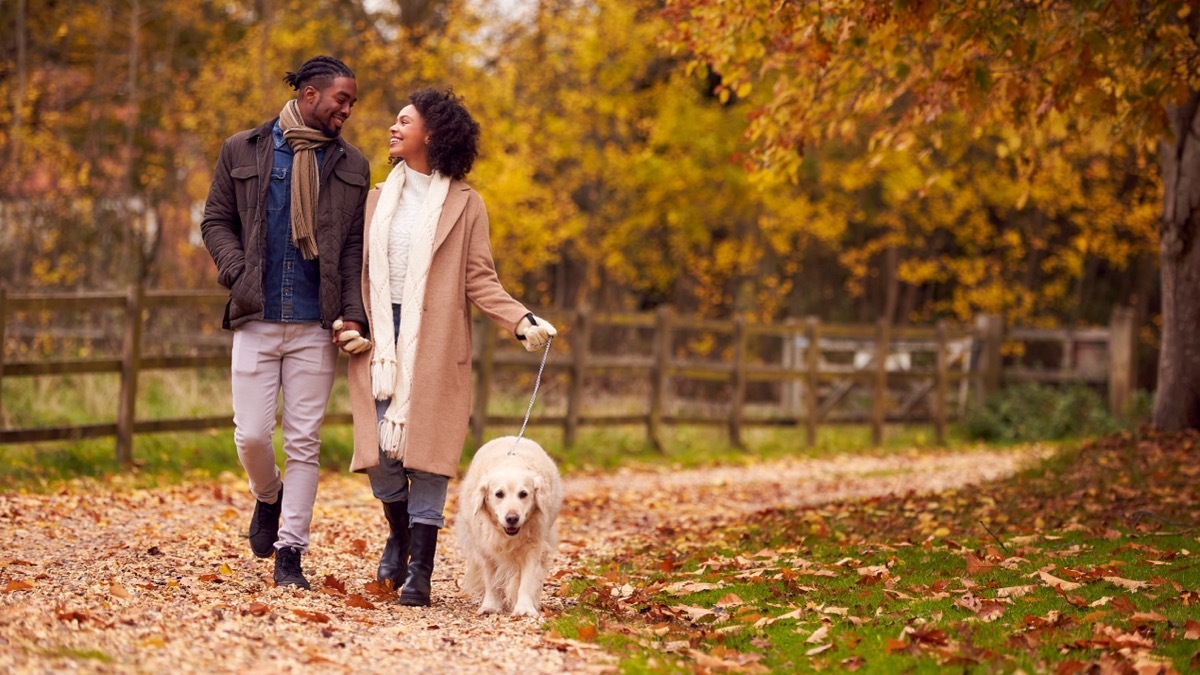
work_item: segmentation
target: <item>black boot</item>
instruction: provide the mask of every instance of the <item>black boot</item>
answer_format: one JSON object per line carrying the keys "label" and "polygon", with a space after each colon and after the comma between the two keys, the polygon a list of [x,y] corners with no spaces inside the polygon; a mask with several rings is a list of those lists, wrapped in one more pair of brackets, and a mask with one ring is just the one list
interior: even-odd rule
{"label": "black boot", "polygon": [[377,580],[382,581],[386,579],[392,580],[394,589],[399,589],[406,579],[409,551],[409,523],[407,501],[382,502],[384,512],[390,531],[382,554],[377,573]]}
{"label": "black boot", "polygon": [[275,551],[274,545],[277,541],[282,505],[282,486],[273,505],[257,500],[248,531],[248,536],[253,553],[260,558],[269,558]]}
{"label": "black boot", "polygon": [[274,578],[277,586],[295,586],[310,591],[310,584],[304,576],[301,567],[301,552],[300,548],[282,547],[276,552]]}
{"label": "black boot", "polygon": [[436,526],[416,522],[410,529],[409,548],[410,557],[405,582],[400,593],[399,604],[409,606],[429,606],[431,602],[431,578],[433,569],[438,530]]}

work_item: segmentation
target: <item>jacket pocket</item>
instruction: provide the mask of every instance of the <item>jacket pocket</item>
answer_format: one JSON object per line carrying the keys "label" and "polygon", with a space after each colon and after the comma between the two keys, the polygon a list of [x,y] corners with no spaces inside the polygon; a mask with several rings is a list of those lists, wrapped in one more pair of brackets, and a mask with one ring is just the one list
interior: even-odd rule
{"label": "jacket pocket", "polygon": [[367,177],[360,173],[336,168],[333,173],[336,179],[332,186],[332,193],[336,208],[349,215],[353,216],[357,211],[363,199],[368,183]]}
{"label": "jacket pocket", "polygon": [[[460,332],[458,359],[458,365],[470,364],[472,352],[472,325],[470,311],[463,312],[461,323],[462,328]],[[491,326],[486,326],[485,329],[491,329]]]}
{"label": "jacket pocket", "polygon": [[254,165],[242,165],[233,167],[230,172],[233,183],[237,208],[244,226],[251,221],[251,217],[257,204],[259,191],[258,168]]}

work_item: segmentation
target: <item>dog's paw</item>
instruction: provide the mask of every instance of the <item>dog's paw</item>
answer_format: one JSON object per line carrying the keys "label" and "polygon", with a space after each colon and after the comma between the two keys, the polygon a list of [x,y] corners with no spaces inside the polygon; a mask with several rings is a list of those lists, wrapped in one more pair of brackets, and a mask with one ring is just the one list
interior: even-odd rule
{"label": "dog's paw", "polygon": [[476,613],[482,615],[487,614],[503,613],[503,607],[497,603],[490,603],[486,602],[481,604]]}
{"label": "dog's paw", "polygon": [[532,602],[525,600],[519,600],[513,610],[512,614],[515,616],[525,616],[537,618],[540,617],[540,613],[536,606]]}

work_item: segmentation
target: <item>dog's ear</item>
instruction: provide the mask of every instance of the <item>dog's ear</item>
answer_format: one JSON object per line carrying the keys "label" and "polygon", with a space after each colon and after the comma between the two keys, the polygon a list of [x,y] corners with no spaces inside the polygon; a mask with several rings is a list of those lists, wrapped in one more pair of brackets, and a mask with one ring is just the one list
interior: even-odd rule
{"label": "dog's ear", "polygon": [[546,484],[543,478],[539,475],[535,475],[532,482],[533,494],[533,509],[540,509],[540,495],[546,488]]}
{"label": "dog's ear", "polygon": [[491,487],[486,483],[482,483],[479,488],[479,497],[476,502],[474,513],[477,514],[484,510],[487,502],[487,498]]}

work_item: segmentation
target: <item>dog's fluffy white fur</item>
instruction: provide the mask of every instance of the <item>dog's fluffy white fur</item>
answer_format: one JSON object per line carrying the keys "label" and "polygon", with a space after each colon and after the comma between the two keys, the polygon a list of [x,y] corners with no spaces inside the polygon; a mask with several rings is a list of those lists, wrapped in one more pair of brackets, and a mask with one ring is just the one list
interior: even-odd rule
{"label": "dog's fluffy white fur", "polygon": [[562,504],[561,478],[554,462],[536,441],[508,436],[489,441],[477,451],[461,483],[455,527],[459,548],[467,564],[463,590],[482,600],[477,613],[500,613],[511,610],[514,615],[537,617],[544,580],[557,547],[556,521]]}

